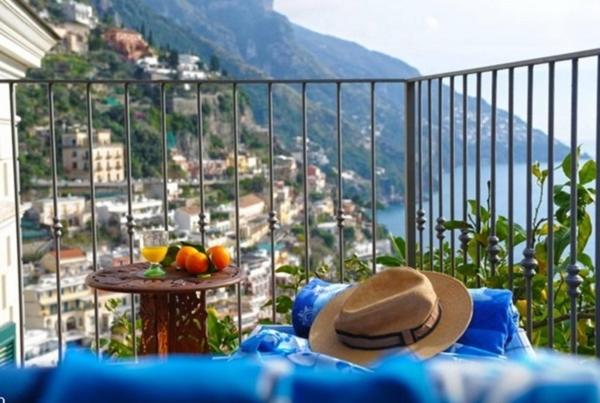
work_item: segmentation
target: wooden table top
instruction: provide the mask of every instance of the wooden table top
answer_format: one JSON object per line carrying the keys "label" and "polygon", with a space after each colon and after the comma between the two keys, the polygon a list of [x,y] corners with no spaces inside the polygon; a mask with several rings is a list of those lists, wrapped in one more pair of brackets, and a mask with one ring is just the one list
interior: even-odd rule
{"label": "wooden table top", "polygon": [[203,277],[173,268],[164,268],[167,273],[163,278],[153,279],[144,277],[143,273],[148,268],[149,263],[143,262],[127,265],[104,268],[98,270],[88,275],[86,279],[86,284],[93,288],[101,290],[126,293],[147,293],[151,294],[164,293],[189,293],[219,288],[239,283],[243,277],[238,267],[230,266],[221,271]]}

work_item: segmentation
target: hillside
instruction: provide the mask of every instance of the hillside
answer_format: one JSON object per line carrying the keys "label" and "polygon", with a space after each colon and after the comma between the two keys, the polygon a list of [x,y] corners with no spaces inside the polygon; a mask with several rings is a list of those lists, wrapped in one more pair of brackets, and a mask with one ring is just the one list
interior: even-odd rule
{"label": "hillside", "polygon": [[[175,0],[167,2],[156,0],[105,0],[101,3],[110,5],[103,11],[117,14],[125,25],[135,28],[143,21],[152,31],[157,42],[185,51],[192,50],[207,59],[214,54],[220,57],[222,67],[235,77],[244,78],[270,77],[285,78],[393,77],[398,78],[417,75],[418,71],[403,61],[365,48],[357,44],[311,31],[292,23],[284,16],[271,10],[268,3],[261,0]],[[381,135],[378,139],[378,165],[386,169],[386,181],[380,189],[384,192],[401,188],[403,167],[398,162],[403,157],[403,93],[400,85],[381,85],[377,93],[377,122]],[[369,176],[369,164],[364,152],[369,145],[364,133],[368,129],[369,97],[367,85],[345,86],[343,91],[344,167],[356,171],[363,176]],[[335,163],[335,92],[333,86],[310,86],[309,135],[314,144],[325,150],[330,162]],[[292,148],[300,127],[299,87],[295,86],[277,86],[275,93],[275,123],[276,133],[288,148]],[[258,122],[265,124],[265,109],[264,88],[247,88],[253,110]],[[517,162],[524,160],[526,125],[521,119],[515,119],[515,158]],[[483,137],[482,142],[483,158],[487,159],[489,147],[489,104],[482,102]],[[540,130],[534,132],[534,159],[542,161],[546,159],[546,137]],[[503,151],[507,147],[506,112],[499,110],[498,148]],[[474,153],[475,116],[470,110],[468,118],[470,153]],[[556,159],[562,158],[569,150],[564,144],[557,142],[555,146]],[[498,162],[506,162],[506,152],[498,152]],[[475,98],[469,97],[470,109],[474,111]],[[461,111],[457,110],[457,123],[462,120]],[[457,93],[456,104],[460,106],[461,96]],[[450,147],[447,140],[443,145],[446,150]],[[462,159],[457,155],[457,164]],[[434,122],[434,133],[438,130]]]}

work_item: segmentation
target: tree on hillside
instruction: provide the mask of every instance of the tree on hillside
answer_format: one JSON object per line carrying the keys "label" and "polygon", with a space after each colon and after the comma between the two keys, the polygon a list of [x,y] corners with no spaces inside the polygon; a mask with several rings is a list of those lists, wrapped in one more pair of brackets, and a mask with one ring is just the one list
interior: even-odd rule
{"label": "tree on hillside", "polygon": [[179,54],[177,50],[174,49],[169,52],[169,53],[167,62],[169,66],[170,67],[174,69],[177,68],[179,60]]}
{"label": "tree on hillside", "polygon": [[220,62],[219,58],[215,55],[213,54],[210,59],[209,66],[210,64],[210,71],[212,71],[216,72],[220,70]]}

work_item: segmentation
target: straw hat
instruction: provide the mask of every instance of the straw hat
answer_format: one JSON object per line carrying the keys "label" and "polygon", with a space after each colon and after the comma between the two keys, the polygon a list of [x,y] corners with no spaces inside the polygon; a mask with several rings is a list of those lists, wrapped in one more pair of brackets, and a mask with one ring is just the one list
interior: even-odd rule
{"label": "straw hat", "polygon": [[338,295],[323,308],[316,318],[310,330],[309,341],[312,350],[362,365],[368,364],[385,355],[410,351],[422,358],[428,358],[447,349],[459,339],[466,329],[471,319],[473,307],[472,299],[467,289],[461,282],[445,274],[433,272],[422,272],[406,267],[384,270],[358,285]]}

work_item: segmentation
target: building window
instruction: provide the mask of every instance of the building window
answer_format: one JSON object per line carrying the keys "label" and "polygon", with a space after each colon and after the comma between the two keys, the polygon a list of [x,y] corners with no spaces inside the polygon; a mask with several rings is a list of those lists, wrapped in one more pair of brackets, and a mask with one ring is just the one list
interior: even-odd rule
{"label": "building window", "polygon": [[77,157],[77,152],[75,149],[72,153],[73,158],[74,157]]}
{"label": "building window", "polygon": [[6,238],[6,251],[7,263],[6,261],[7,267],[10,267],[12,264],[12,247],[11,238],[12,237],[8,236]]}
{"label": "building window", "polygon": [[8,162],[7,162],[3,164],[3,174],[4,188],[4,192],[5,196],[9,197],[9,186],[8,171],[9,167]]}
{"label": "building window", "polygon": [[77,168],[77,162],[73,162],[72,167],[72,168],[76,170]]}

